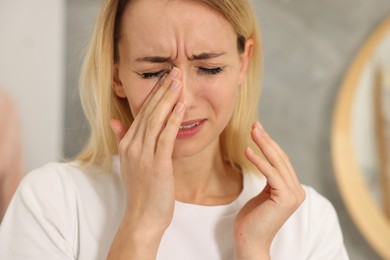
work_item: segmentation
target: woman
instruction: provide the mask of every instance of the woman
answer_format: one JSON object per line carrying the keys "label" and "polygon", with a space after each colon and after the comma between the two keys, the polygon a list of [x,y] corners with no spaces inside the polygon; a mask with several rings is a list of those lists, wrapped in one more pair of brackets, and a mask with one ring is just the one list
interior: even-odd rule
{"label": "woman", "polygon": [[259,37],[253,12],[246,0],[158,1],[153,0],[129,1],[106,0],[103,6],[87,58],[81,83],[81,93],[84,109],[91,125],[91,139],[74,163],[50,164],[28,175],[20,187],[0,232],[0,252],[4,252],[9,259],[119,259],[297,259],[347,259],[337,218],[331,204],[311,189],[300,184],[287,157],[256,120],[256,104],[259,85],[260,59]]}

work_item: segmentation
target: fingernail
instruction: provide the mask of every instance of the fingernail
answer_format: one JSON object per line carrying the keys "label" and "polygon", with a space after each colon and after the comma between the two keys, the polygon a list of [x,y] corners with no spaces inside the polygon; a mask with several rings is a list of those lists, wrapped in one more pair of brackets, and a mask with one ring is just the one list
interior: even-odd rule
{"label": "fingernail", "polygon": [[178,103],[177,103],[174,109],[175,112],[179,114],[180,113],[181,113],[185,106],[186,105],[180,102]]}
{"label": "fingernail", "polygon": [[256,123],[256,128],[261,131],[264,131],[264,127],[262,125],[258,120]]}
{"label": "fingernail", "polygon": [[170,74],[169,72],[170,77],[175,78],[179,75],[179,69],[175,67],[170,71]]}
{"label": "fingernail", "polygon": [[261,138],[263,136],[263,132],[256,126],[254,129],[254,130],[257,135],[257,136]]}
{"label": "fingernail", "polygon": [[254,154],[256,153],[248,146],[247,148],[246,148],[249,153]]}
{"label": "fingernail", "polygon": [[171,87],[174,89],[178,87],[180,83],[180,81],[176,79],[174,79],[172,83]]}

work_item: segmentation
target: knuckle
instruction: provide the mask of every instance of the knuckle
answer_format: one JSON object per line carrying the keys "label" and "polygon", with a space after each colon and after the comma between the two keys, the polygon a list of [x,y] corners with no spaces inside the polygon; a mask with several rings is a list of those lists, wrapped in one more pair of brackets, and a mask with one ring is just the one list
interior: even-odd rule
{"label": "knuckle", "polygon": [[167,91],[162,98],[162,102],[163,102],[167,104],[172,102],[172,98],[173,98],[172,92],[168,91]]}
{"label": "knuckle", "polygon": [[288,155],[282,150],[281,149],[281,153],[283,157],[286,161],[287,162],[291,163],[290,162],[290,159]]}
{"label": "knuckle", "polygon": [[158,144],[158,145],[162,147],[166,147],[167,146],[169,142],[168,141],[167,136],[162,134],[159,139]]}
{"label": "knuckle", "polygon": [[269,142],[273,145],[274,145],[275,148],[283,153],[283,151],[278,143],[272,140]]}
{"label": "knuckle", "polygon": [[177,132],[179,129],[181,122],[180,118],[179,117],[174,115],[174,113],[172,113],[169,118],[165,126],[164,131],[164,132],[177,133]]}
{"label": "knuckle", "polygon": [[170,116],[170,118],[167,123],[167,126],[169,127],[176,128],[174,129],[179,128],[179,127],[181,123],[181,118],[174,113]]}
{"label": "knuckle", "polygon": [[157,128],[160,123],[160,122],[159,118],[155,115],[151,115],[148,120],[147,125],[150,130],[153,130]]}
{"label": "knuckle", "polygon": [[144,105],[140,108],[136,116],[142,118],[144,115],[146,111],[148,106],[147,106],[146,102],[149,102],[147,101],[149,100],[145,101]]}
{"label": "knuckle", "polygon": [[120,142],[119,140],[118,149],[119,153],[123,153],[126,152],[127,148],[127,141],[126,143],[124,139],[123,138]]}
{"label": "knuckle", "polygon": [[128,148],[127,149],[127,155],[131,158],[137,158],[139,154],[140,150],[140,149],[136,142],[132,142]]}
{"label": "knuckle", "polygon": [[165,90],[169,88],[170,85],[173,80],[171,77],[165,77],[165,79],[161,80],[159,83],[160,88],[165,89]]}

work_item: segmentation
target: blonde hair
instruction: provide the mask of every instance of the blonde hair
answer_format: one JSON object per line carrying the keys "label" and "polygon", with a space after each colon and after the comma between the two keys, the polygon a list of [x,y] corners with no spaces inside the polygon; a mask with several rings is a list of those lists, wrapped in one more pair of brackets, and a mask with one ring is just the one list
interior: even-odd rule
{"label": "blonde hair", "polygon": [[[117,49],[118,33],[122,14],[129,0],[105,0],[98,18],[89,49],[86,55],[80,81],[80,95],[83,108],[90,126],[90,136],[86,145],[76,158],[86,166],[94,164],[106,170],[111,169],[112,155],[119,153],[116,138],[109,125],[109,121],[114,118],[119,120],[129,127],[133,121],[133,117],[126,99],[122,99],[117,97],[111,87],[115,64],[119,58]],[[245,41],[251,38],[254,42],[252,55],[244,82],[241,86],[237,104],[231,119],[220,137],[221,149],[223,158],[234,166],[243,169],[252,169],[252,164],[245,158],[244,149],[248,146],[253,146],[250,136],[251,125],[257,120],[257,106],[260,89],[261,59],[260,36],[256,19],[248,0],[190,0],[203,2],[224,16],[231,25],[237,34],[237,43],[239,52],[243,52],[245,47]]]}

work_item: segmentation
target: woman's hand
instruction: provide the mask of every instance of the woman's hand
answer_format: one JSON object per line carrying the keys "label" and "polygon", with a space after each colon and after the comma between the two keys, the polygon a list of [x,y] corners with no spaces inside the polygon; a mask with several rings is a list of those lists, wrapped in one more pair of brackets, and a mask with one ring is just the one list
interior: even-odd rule
{"label": "woman's hand", "polygon": [[125,214],[110,251],[109,258],[116,259],[154,259],[162,236],[169,225],[173,215],[175,197],[172,158],[173,149],[177,134],[184,116],[185,104],[177,103],[181,92],[181,83],[178,77],[181,72],[175,67],[168,76],[164,76],[157,84],[144,103],[128,131],[118,120],[112,120],[110,124],[117,137],[120,160],[120,168],[127,191],[127,200]]}
{"label": "woman's hand", "polygon": [[253,125],[251,134],[254,141],[263,153],[264,158],[256,154],[248,147],[245,152],[246,156],[259,170],[265,177],[267,181],[266,185],[259,195],[251,199],[241,210],[237,216],[235,223],[235,231],[236,255],[237,259],[270,259],[269,252],[271,244],[277,232],[305,199],[305,193],[286,154],[281,149],[278,144],[273,141],[258,122]]}

